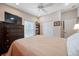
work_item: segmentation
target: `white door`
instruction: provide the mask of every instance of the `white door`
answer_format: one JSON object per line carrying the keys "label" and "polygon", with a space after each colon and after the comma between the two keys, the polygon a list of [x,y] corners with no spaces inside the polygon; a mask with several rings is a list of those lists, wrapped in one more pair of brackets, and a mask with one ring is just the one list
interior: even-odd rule
{"label": "white door", "polygon": [[64,34],[65,36],[64,37],[66,38],[70,36],[75,32],[74,29],[73,29],[76,22],[76,19],[67,19],[69,20],[64,20]]}

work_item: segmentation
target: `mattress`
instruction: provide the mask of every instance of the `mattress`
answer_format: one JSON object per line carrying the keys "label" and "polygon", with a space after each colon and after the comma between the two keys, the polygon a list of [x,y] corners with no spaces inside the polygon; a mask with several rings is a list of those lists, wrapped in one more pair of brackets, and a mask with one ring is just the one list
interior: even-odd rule
{"label": "mattress", "polygon": [[19,39],[13,42],[8,51],[6,54],[3,55],[8,56],[67,56],[67,49],[66,42],[63,38],[53,37],[39,36],[40,35],[29,38],[25,38]]}

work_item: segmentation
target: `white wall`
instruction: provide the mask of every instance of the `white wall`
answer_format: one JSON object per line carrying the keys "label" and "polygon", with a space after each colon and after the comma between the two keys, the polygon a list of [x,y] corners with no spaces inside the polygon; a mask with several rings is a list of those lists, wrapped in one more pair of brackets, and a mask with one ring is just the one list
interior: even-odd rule
{"label": "white wall", "polygon": [[52,36],[61,37],[61,28],[63,27],[59,26],[53,26],[54,21],[63,20],[68,20],[64,22],[66,22],[65,25],[65,31],[67,28],[68,32],[68,33],[64,35],[69,36],[76,32],[74,30],[73,28],[76,22],[77,18],[77,10],[75,9],[73,10],[68,11],[64,12],[60,12],[60,11],[44,16],[40,17],[41,29],[41,34],[45,35],[49,36],[47,35]]}
{"label": "white wall", "polygon": [[41,17],[40,20],[41,25],[42,23],[41,28],[42,28],[41,32],[43,35],[47,35],[48,37],[48,35],[53,36],[60,37],[61,29],[60,31],[60,26],[55,26],[57,27],[52,26],[55,24],[53,24],[55,20],[56,21],[61,20],[61,11],[60,13],[59,11],[54,13]]}
{"label": "white wall", "polygon": [[62,20],[64,20],[64,27],[65,25],[64,29],[65,27],[64,31],[66,33],[64,33],[66,38],[70,36],[75,33],[75,30],[73,29],[77,19],[77,9],[73,9],[75,10],[72,10],[65,12],[62,13]]}

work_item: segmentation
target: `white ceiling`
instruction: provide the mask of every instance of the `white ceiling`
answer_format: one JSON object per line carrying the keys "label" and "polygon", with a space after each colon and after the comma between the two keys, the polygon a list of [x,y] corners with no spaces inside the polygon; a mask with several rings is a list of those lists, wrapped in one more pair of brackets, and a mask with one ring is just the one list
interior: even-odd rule
{"label": "white ceiling", "polygon": [[[39,3],[21,3],[18,5],[15,4],[17,3],[5,3],[8,5],[18,9],[25,12],[38,17],[41,16],[45,15],[50,14],[57,11],[62,11],[62,12],[70,10],[78,7],[79,4],[77,3],[71,3],[67,5],[64,4],[66,3],[53,3],[49,6],[42,9],[45,9],[45,12],[41,10],[38,9],[38,7]],[[43,3],[43,6],[47,5],[49,3]]]}

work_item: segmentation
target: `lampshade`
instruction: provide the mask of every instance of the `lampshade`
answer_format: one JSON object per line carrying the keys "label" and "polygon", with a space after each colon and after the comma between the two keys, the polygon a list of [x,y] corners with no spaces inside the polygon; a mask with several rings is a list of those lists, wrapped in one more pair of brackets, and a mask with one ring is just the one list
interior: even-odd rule
{"label": "lampshade", "polygon": [[79,24],[75,24],[74,26],[74,30],[79,30]]}

